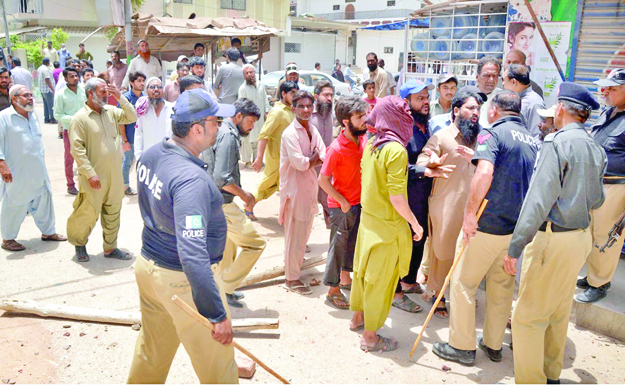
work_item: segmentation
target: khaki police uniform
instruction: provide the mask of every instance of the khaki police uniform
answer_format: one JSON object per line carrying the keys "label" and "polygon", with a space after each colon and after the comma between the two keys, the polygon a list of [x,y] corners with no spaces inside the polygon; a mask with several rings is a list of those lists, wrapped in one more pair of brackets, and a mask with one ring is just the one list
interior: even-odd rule
{"label": "khaki police uniform", "polygon": [[[556,133],[547,135],[507,253],[510,257],[517,258],[524,252],[518,301],[514,309],[512,320],[512,332],[514,343],[514,366],[516,383],[544,384],[548,379],[558,380],[561,372],[568,324],[577,274],[581,268],[592,246],[589,210],[599,208],[604,200],[602,180],[606,167],[606,153],[585,130],[582,123],[571,123]],[[560,87],[560,100],[584,93],[582,97],[593,102],[593,108],[599,107],[587,90],[573,83],[565,82]]]}
{"label": "khaki police uniform", "polygon": [[[592,219],[591,228],[593,239],[593,245],[603,246],[608,239],[608,233],[625,209],[625,157],[623,153],[625,149],[625,111],[612,115],[614,108],[605,110],[592,128],[592,134],[595,139],[606,151],[608,158],[608,168],[603,182],[606,197],[605,202],[601,207],[591,212]],[[606,249],[604,253],[593,247],[588,257],[587,264],[587,279],[590,286],[599,287],[611,281],[618,266],[621,249],[620,243],[616,243],[610,248]]]}
{"label": "khaki police uniform", "polygon": [[515,278],[503,271],[503,265],[525,194],[528,189],[536,158],[537,148],[519,116],[508,116],[493,122],[492,127],[481,131],[473,160],[475,165],[482,160],[494,164],[493,178],[486,197],[488,203],[478,224],[478,231],[475,237],[471,239],[462,256],[457,255],[464,244],[462,233],[458,239],[456,257],[460,260],[450,282],[450,303],[452,307],[450,315],[450,330],[449,345],[458,350],[476,350],[476,335],[475,328],[476,306],[475,299],[478,288],[482,280],[486,278],[486,315],[483,330],[483,339],[486,346],[493,350],[501,350],[506,327],[512,304]]}

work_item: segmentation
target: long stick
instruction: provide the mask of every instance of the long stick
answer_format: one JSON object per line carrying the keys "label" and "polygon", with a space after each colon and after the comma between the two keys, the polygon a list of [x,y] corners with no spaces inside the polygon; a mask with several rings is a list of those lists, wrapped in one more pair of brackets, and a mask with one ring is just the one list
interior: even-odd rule
{"label": "long stick", "polygon": [[[467,244],[463,244],[463,245],[449,272],[446,277],[442,288],[439,293],[439,294],[428,315],[419,335],[414,344],[410,353],[409,357],[412,357],[424,333],[426,328],[430,321],[436,309],[442,298],[449,283],[451,277],[463,254]],[[489,200],[484,199],[478,211],[477,216],[477,220],[479,220]]]}
{"label": "long stick", "polygon": [[[239,286],[238,288],[242,288],[261,282],[280,277],[285,275],[285,268],[283,263],[283,265],[275,267],[264,272],[257,274],[248,276]],[[327,259],[327,252],[325,252],[321,255],[308,259],[304,260],[303,264],[301,269],[304,270],[325,263]]]}
{"label": "long stick", "polygon": [[524,0],[525,4],[528,9],[533,20],[550,55],[561,77],[562,81],[566,81],[564,74],[558,61],[549,43],[547,38],[537,17],[533,9],[528,0]]}
{"label": "long stick", "polygon": [[[214,327],[212,323],[188,305],[185,301],[174,295],[171,300],[177,305],[184,311],[203,325],[210,329],[212,331],[214,331]],[[233,340],[232,343],[234,347],[247,356],[279,380],[284,384],[289,384],[289,382],[266,365],[259,359],[246,349],[240,346],[237,342]]]}

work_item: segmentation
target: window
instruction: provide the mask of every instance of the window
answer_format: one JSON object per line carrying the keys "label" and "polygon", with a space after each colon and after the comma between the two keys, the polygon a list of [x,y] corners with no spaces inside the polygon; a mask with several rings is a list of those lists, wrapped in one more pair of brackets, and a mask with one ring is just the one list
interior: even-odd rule
{"label": "window", "polygon": [[285,53],[301,53],[301,44],[299,43],[285,43]]}
{"label": "window", "polygon": [[335,11],[340,10],[340,5],[333,5],[333,10]]}
{"label": "window", "polygon": [[394,0],[390,0],[388,1],[387,2],[387,6],[394,6],[396,5],[396,1]]}
{"label": "window", "polygon": [[245,11],[246,9],[246,0],[221,0],[221,8],[224,9],[240,10]]}

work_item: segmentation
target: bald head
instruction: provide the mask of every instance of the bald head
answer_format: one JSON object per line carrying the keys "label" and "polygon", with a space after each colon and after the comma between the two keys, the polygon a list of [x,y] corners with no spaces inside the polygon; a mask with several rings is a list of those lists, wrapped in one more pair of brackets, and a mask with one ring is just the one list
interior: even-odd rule
{"label": "bald head", "polygon": [[504,66],[505,64],[505,68],[512,64],[522,64],[524,65],[526,61],[526,56],[523,52],[519,50],[514,49],[510,51],[509,52],[506,56]]}

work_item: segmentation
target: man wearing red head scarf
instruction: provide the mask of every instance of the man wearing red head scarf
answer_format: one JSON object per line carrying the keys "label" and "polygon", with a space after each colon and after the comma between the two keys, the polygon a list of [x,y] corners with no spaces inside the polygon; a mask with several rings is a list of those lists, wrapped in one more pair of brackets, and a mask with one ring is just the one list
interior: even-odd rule
{"label": "man wearing red head scarf", "polygon": [[413,119],[406,101],[397,96],[388,96],[378,102],[368,118],[376,130],[375,136],[371,138],[364,151],[361,163],[362,169],[361,217],[354,260],[352,289],[350,300],[350,309],[355,312],[350,322],[350,329],[356,331],[365,328],[359,344],[363,351],[393,351],[399,346],[395,340],[377,335],[377,330],[383,326],[389,313],[398,279],[408,274],[412,245],[410,227],[415,234],[414,239],[419,240],[422,236],[423,230],[410,209],[407,199],[407,173],[408,159],[406,147],[412,135]]}

